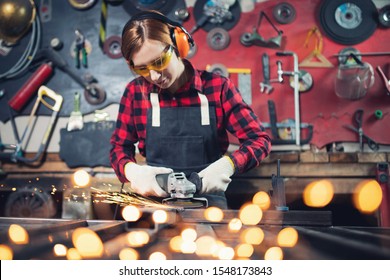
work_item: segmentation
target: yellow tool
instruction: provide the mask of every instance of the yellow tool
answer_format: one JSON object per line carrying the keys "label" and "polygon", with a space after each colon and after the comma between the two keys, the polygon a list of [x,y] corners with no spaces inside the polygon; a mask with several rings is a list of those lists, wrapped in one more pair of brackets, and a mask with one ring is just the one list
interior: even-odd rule
{"label": "yellow tool", "polygon": [[315,67],[330,68],[335,66],[323,55],[322,56],[323,42],[322,36],[319,30],[315,25],[308,33],[304,46],[307,47],[310,39],[314,33],[317,37],[315,47],[313,51],[304,59],[300,62],[299,66],[308,67]]}

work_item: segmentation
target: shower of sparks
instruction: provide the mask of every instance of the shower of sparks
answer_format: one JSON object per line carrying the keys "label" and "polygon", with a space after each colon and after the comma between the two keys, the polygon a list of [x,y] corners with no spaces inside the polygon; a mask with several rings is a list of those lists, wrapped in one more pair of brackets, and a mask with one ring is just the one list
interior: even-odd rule
{"label": "shower of sparks", "polygon": [[170,209],[181,209],[181,207],[170,206],[159,202],[150,198],[131,192],[122,192],[124,193],[103,191],[95,188],[90,188],[96,192],[95,197],[104,199],[100,202],[114,204],[118,204],[121,206],[126,206],[131,205],[135,206],[150,207]]}

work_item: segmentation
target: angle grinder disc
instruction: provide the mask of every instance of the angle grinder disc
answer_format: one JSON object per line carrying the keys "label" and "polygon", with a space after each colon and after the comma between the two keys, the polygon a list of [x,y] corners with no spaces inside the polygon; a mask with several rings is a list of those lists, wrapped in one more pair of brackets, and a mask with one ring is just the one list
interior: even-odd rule
{"label": "angle grinder disc", "polygon": [[113,59],[117,59],[122,57],[121,48],[121,37],[119,36],[109,36],[104,42],[103,49],[105,54],[109,57]]}
{"label": "angle grinder disc", "polygon": [[276,21],[281,24],[286,24],[290,23],[294,21],[296,17],[296,11],[294,7],[289,3],[285,2],[283,2],[274,6],[273,11],[273,16]]}
{"label": "angle grinder disc", "polygon": [[228,70],[225,65],[218,63],[212,65],[207,68],[207,71],[210,72],[226,77],[229,77],[229,73]]}
{"label": "angle grinder disc", "polygon": [[193,200],[189,199],[178,199],[174,200],[169,200],[165,202],[166,205],[178,207],[185,208],[185,209],[200,208],[204,207],[204,203],[203,203],[200,201]]}
{"label": "angle grinder disc", "polygon": [[325,0],[321,2],[320,13],[320,25],[327,35],[333,40],[338,43],[346,45],[353,45],[364,41],[370,37],[375,31],[377,27],[377,9],[375,5],[372,1],[362,0]]}
{"label": "angle grinder disc", "polygon": [[379,10],[379,17],[378,17],[380,25],[383,27],[388,28],[390,28],[390,4],[388,5],[386,5]]}
{"label": "angle grinder disc", "polygon": [[106,98],[106,93],[102,87],[96,83],[90,83],[89,86],[92,93],[86,90],[84,90],[84,96],[87,102],[92,105],[98,105],[104,102]]}
{"label": "angle grinder disc", "polygon": [[[312,75],[308,72],[304,70],[299,70],[299,76],[298,74],[299,80],[299,92],[306,92],[310,90],[312,88],[313,84],[313,80]],[[295,88],[294,76],[291,76],[289,80],[291,88]]]}
{"label": "angle grinder disc", "polygon": [[219,27],[215,27],[208,32],[206,40],[208,45],[214,50],[221,50],[225,49],[229,46],[230,42],[230,37],[229,32],[224,29]]}

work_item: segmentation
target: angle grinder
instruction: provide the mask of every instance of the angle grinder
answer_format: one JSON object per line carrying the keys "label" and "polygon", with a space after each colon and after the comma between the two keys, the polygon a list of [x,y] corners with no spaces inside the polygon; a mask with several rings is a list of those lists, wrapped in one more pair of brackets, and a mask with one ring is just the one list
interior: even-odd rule
{"label": "angle grinder", "polygon": [[207,208],[208,204],[208,199],[201,197],[194,197],[195,194],[200,192],[202,188],[202,181],[198,174],[194,172],[190,175],[188,179],[183,172],[172,172],[174,173],[163,174],[159,174],[155,177],[160,187],[171,196],[162,200],[162,203],[173,206],[177,206],[185,208],[200,208],[204,207]]}

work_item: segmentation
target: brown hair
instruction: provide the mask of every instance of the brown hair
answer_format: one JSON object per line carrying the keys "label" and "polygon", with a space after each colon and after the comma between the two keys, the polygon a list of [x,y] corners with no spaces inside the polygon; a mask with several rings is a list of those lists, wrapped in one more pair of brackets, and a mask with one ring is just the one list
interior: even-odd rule
{"label": "brown hair", "polygon": [[[141,47],[147,39],[159,41],[168,45],[173,45],[173,43],[170,34],[170,27],[168,24],[156,19],[150,18],[139,20],[129,20],[124,27],[122,33],[122,43],[121,48],[122,54],[125,59],[130,62],[132,57]],[[160,12],[152,11],[158,13]]]}

